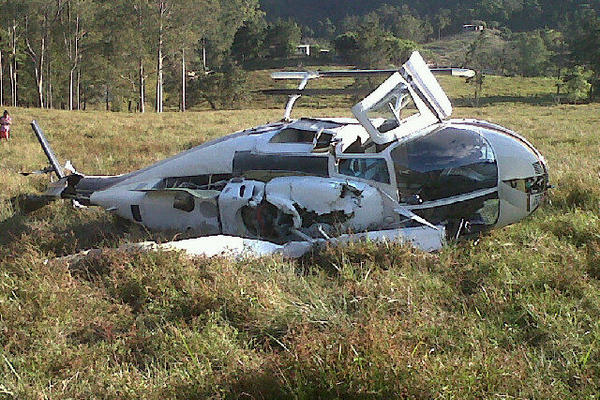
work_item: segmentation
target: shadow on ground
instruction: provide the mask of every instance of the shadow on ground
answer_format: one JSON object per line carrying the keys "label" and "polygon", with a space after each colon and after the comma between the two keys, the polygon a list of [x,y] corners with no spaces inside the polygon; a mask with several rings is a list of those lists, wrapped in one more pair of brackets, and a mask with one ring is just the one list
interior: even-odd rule
{"label": "shadow on ground", "polygon": [[555,95],[547,94],[549,95],[527,96],[516,96],[500,95],[479,97],[478,103],[471,97],[457,97],[452,99],[453,105],[459,107],[474,107],[489,106],[499,104],[508,103],[515,104],[513,103],[522,104],[544,106],[556,105]]}

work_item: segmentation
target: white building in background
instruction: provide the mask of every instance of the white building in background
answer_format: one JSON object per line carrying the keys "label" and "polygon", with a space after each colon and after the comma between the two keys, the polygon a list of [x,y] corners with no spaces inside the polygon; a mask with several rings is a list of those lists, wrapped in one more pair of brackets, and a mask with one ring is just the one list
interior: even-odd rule
{"label": "white building in background", "polygon": [[467,24],[463,25],[463,31],[470,31],[477,32],[485,30],[485,26],[481,25],[480,25]]}
{"label": "white building in background", "polygon": [[296,48],[296,54],[299,55],[310,56],[311,46],[312,45],[305,44],[301,44],[303,45],[298,45]]}

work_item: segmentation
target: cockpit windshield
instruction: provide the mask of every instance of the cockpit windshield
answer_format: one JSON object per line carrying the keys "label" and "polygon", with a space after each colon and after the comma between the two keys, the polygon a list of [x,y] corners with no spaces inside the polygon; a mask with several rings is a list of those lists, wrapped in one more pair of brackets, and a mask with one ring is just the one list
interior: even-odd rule
{"label": "cockpit windshield", "polygon": [[437,130],[422,137],[402,143],[392,150],[391,155],[394,162],[397,183],[402,202],[416,203],[436,200],[489,188],[494,188],[498,182],[498,172],[495,156],[489,143],[477,132],[449,127]]}

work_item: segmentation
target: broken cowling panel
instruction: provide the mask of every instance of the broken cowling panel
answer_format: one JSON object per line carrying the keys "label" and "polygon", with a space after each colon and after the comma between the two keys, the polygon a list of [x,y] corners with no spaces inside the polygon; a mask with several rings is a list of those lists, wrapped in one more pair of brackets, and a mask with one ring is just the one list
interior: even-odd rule
{"label": "broken cowling panel", "polygon": [[227,235],[240,236],[248,235],[250,231],[243,221],[242,212],[243,207],[256,207],[263,201],[265,183],[251,180],[245,180],[241,178],[237,178],[228,182],[222,191],[218,198],[219,210],[222,228],[222,233]]}
{"label": "broken cowling panel", "polygon": [[326,224],[333,219],[338,219],[339,228],[356,232],[368,229],[374,224],[381,224],[384,217],[384,203],[381,193],[375,188],[365,183],[353,182],[337,179],[327,179],[316,177],[290,177],[273,179],[267,184],[265,189],[267,200],[273,204],[285,204],[286,208],[295,210],[298,229],[305,227],[302,223],[302,213],[316,224],[322,223]]}
{"label": "broken cowling panel", "polygon": [[219,206],[224,234],[258,237],[280,242],[309,237],[322,237],[330,234],[335,235],[346,232],[361,232],[386,223],[393,212],[387,209],[385,201],[378,189],[364,183],[328,179],[317,177],[282,177],[273,179],[266,184],[258,181],[240,179],[229,183],[224,189],[219,197]]}

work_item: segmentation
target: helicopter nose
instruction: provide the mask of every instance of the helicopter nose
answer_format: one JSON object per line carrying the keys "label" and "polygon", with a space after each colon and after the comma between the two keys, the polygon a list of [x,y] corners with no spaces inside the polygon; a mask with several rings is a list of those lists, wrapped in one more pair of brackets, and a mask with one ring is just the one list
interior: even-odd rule
{"label": "helicopter nose", "polygon": [[480,132],[488,141],[494,149],[498,167],[498,195],[500,203],[500,211],[496,227],[505,226],[519,221],[534,212],[542,203],[549,187],[549,179],[547,163],[542,155],[524,138],[512,131],[495,125],[490,124],[480,128]]}

